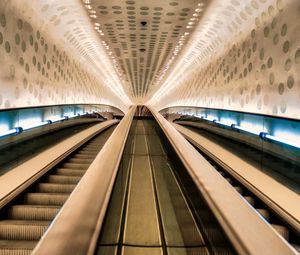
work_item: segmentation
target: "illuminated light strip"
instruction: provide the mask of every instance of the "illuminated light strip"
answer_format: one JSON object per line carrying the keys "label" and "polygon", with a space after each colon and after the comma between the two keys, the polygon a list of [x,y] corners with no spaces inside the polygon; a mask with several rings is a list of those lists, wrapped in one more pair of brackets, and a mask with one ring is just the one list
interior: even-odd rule
{"label": "illuminated light strip", "polygon": [[225,126],[230,127],[232,127],[233,124],[230,124],[219,121],[215,119],[216,120],[213,120],[214,123]]}
{"label": "illuminated light strip", "polygon": [[219,121],[216,119],[212,120],[208,118],[201,116],[200,118],[217,124],[225,126],[230,127],[233,129],[241,130],[249,133],[254,134],[267,141],[269,140],[273,141],[287,145],[300,149],[300,143],[294,142],[293,141],[282,138],[277,137],[269,134],[265,132],[254,131],[237,125],[235,124],[229,124]]}
{"label": "illuminated light strip", "polygon": [[65,117],[60,117],[62,118],[54,118],[47,121],[51,121],[53,123],[58,122],[63,120],[67,120],[66,119]]}
{"label": "illuminated light strip", "polygon": [[68,114],[70,115],[67,114],[63,117],[67,118],[71,118],[78,117],[78,115],[76,114]]}
{"label": "illuminated light strip", "polygon": [[277,142],[288,145],[293,147],[300,148],[300,144],[283,138],[276,137],[264,132],[261,132],[259,135],[262,139],[267,140],[269,140]]}
{"label": "illuminated light strip", "polygon": [[21,133],[23,130],[22,128],[18,127],[16,128],[11,129],[9,130],[0,132],[0,137],[4,137],[9,135],[13,135]]}
{"label": "illuminated light strip", "polygon": [[76,115],[81,116],[88,115],[90,113],[86,112],[83,112],[85,113],[79,113]]}
{"label": "illuminated light strip", "polygon": [[258,135],[262,132],[256,131],[255,131],[242,127],[235,124],[233,124],[232,123],[231,128],[240,130],[253,134]]}
{"label": "illuminated light strip", "polygon": [[61,118],[51,119],[41,122],[27,126],[23,127],[18,127],[5,131],[0,132],[0,138],[5,137],[10,135],[14,135],[22,133],[24,131],[35,128],[43,126],[64,120],[66,120],[70,118],[72,118],[89,114],[89,112],[84,112],[86,113],[78,113],[78,115],[66,116],[65,116]]}
{"label": "illuminated light strip", "polygon": [[51,120],[46,120],[48,121],[45,121],[38,123],[23,127],[22,127],[24,131],[27,130],[43,126],[49,124],[53,123],[52,122]]}

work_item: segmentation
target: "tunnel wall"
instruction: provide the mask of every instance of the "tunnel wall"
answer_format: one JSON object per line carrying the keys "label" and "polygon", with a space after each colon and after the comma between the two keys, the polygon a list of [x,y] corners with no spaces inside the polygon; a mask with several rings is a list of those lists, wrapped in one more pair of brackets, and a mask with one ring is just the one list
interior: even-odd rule
{"label": "tunnel wall", "polygon": [[[123,110],[127,109],[126,102],[109,88],[114,86],[112,74],[108,72],[107,65],[98,61],[99,69],[95,68],[96,57],[90,54],[89,50],[94,52],[102,50],[94,48],[99,37],[93,37],[94,31],[79,1],[52,1],[51,7],[43,1],[33,0],[0,0],[0,109],[5,109],[19,107],[37,106],[63,104],[79,104],[83,103],[96,104],[106,104],[116,106]],[[103,76],[101,70],[111,76],[110,80]]]}
{"label": "tunnel wall", "polygon": [[223,3],[223,10],[213,7],[208,10],[207,18],[202,21],[205,32],[201,31],[192,39],[199,44],[188,44],[187,48],[194,47],[183,61],[187,62],[180,65],[182,70],[178,69],[170,83],[170,89],[157,94],[151,102],[158,109],[173,106],[193,106],[233,110],[300,119],[300,78],[299,74],[300,66],[300,2],[296,0],[233,0],[231,1],[218,1],[221,8]]}

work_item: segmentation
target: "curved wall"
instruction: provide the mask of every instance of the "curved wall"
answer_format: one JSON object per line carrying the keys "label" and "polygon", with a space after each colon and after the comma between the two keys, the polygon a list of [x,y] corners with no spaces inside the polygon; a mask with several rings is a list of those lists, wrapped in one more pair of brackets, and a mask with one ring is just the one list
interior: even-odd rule
{"label": "curved wall", "polygon": [[79,103],[100,104],[109,104],[126,111],[129,102],[121,93],[110,88],[117,88],[113,67],[105,58],[105,54],[101,55],[101,48],[97,47],[100,43],[79,1],[70,0],[64,1],[53,0],[49,6],[46,1],[32,0],[0,0],[0,109],[20,107]]}
{"label": "curved wall", "polygon": [[165,83],[163,87],[149,103],[159,109],[172,106],[195,106],[233,110],[300,119],[300,71],[300,0],[242,0],[220,1],[214,0],[204,19],[199,25],[198,30],[187,47],[187,51],[175,71]]}

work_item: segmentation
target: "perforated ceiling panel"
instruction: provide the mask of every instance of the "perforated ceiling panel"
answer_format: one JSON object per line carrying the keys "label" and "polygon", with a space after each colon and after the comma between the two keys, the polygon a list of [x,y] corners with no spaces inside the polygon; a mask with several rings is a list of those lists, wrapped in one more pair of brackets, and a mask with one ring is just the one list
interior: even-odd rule
{"label": "perforated ceiling panel", "polygon": [[159,109],[171,106],[183,105],[225,109],[295,118],[300,119],[299,107],[300,103],[300,77],[299,73],[300,63],[300,0],[214,0],[198,25],[177,64],[159,90],[153,97],[149,103]]}
{"label": "perforated ceiling panel", "polygon": [[134,1],[130,0],[126,1],[114,0],[83,0],[83,3],[90,17],[90,19],[101,40],[117,69],[123,83],[124,89],[134,103],[145,103],[157,89],[163,80],[170,67],[174,66],[182,48],[188,40],[195,27],[198,23],[207,7],[206,0],[168,0]]}

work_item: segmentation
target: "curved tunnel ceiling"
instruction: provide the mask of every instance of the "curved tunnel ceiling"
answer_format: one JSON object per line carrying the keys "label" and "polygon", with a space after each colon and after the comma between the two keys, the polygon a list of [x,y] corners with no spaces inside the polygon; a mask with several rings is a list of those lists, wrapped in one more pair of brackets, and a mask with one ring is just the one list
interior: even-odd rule
{"label": "curved tunnel ceiling", "polygon": [[183,105],[226,109],[296,118],[300,118],[298,108],[300,100],[299,69],[300,60],[299,29],[300,3],[296,0],[167,0],[163,1],[105,0],[50,0],[3,0],[0,4],[0,63],[3,67],[0,71],[0,108],[8,108],[52,104],[79,103],[99,103],[110,104],[126,110],[130,104],[149,104],[159,109],[170,106]]}
{"label": "curved tunnel ceiling", "polygon": [[170,67],[174,66],[180,52],[184,45],[189,39],[194,30],[195,26],[201,19],[209,1],[203,0],[167,0],[137,1],[129,0],[125,1],[115,0],[83,0],[84,5],[92,23],[100,38],[103,45],[106,49],[120,76],[125,90],[133,102],[142,104],[149,99],[158,88],[167,72]]}

